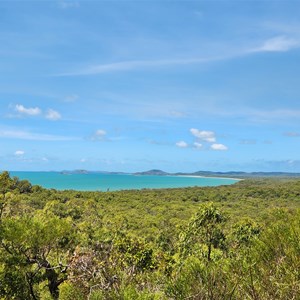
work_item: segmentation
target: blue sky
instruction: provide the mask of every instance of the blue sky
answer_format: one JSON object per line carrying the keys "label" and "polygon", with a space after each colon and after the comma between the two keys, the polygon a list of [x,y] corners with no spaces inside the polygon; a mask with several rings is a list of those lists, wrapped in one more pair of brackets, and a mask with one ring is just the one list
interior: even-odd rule
{"label": "blue sky", "polygon": [[206,170],[217,171],[277,171],[300,172],[300,1],[49,1],[5,1],[0,2],[0,170],[47,170],[80,169],[130,172],[158,168],[169,172]]}

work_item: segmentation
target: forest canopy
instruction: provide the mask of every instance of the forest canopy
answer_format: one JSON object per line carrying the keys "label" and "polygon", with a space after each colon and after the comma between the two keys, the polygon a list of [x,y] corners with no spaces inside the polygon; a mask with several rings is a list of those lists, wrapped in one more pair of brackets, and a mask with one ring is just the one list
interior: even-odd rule
{"label": "forest canopy", "polygon": [[300,179],[247,179],[230,186],[120,191],[116,192],[86,192],[70,190],[60,191],[33,186],[28,181],[10,177],[9,172],[2,172],[0,178],[0,299],[209,299],[298,299],[300,292]]}

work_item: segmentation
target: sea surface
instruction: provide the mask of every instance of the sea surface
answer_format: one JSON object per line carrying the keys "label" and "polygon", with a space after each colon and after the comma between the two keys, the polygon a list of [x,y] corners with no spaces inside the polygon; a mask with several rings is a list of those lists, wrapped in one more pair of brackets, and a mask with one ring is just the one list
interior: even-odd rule
{"label": "sea surface", "polygon": [[59,190],[70,190],[68,189],[86,191],[109,191],[136,189],[172,188],[199,186],[210,186],[229,185],[239,181],[235,179],[203,177],[181,176],[157,176],[143,175],[121,174],[90,173],[86,174],[63,174],[59,172],[18,172],[14,171],[10,172],[11,177],[16,176],[21,179],[25,179],[29,181],[34,185],[39,185],[45,188],[51,188]]}

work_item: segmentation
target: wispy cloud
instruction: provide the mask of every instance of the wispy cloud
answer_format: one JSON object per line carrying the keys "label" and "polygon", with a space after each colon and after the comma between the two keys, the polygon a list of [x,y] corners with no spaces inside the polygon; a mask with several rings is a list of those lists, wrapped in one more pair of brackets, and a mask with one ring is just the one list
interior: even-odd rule
{"label": "wispy cloud", "polygon": [[193,144],[196,149],[202,149],[203,148],[203,144],[197,142],[193,142],[195,143]]}
{"label": "wispy cloud", "polygon": [[27,140],[44,141],[64,141],[79,140],[79,138],[74,137],[62,136],[45,134],[35,133],[27,131],[22,130],[8,129],[0,129],[0,137],[2,138],[15,139]]}
{"label": "wispy cloud", "polygon": [[298,132],[285,132],[283,135],[287,137],[300,137],[300,133]]}
{"label": "wispy cloud", "polygon": [[243,139],[238,142],[242,145],[253,145],[257,143],[258,142],[254,139]]}
{"label": "wispy cloud", "polygon": [[90,140],[95,141],[102,141],[106,139],[107,132],[106,131],[102,129],[97,129],[99,130],[96,130],[94,134],[90,137]]}
{"label": "wispy cloud", "polygon": [[248,121],[257,123],[258,122],[263,123],[272,122],[287,121],[289,120],[295,122],[300,118],[300,110],[298,109],[281,108],[275,109],[258,109],[246,107],[242,107],[230,110],[228,110],[225,108],[216,107],[209,112],[203,110],[202,112],[205,113],[228,118],[234,117],[238,117]]}
{"label": "wispy cloud", "polygon": [[269,140],[265,140],[264,139],[263,144],[269,145],[273,144],[273,141]]}
{"label": "wispy cloud", "polygon": [[284,36],[278,36],[265,40],[262,45],[256,48],[250,50],[249,52],[284,52],[300,47],[300,40],[297,39]]}
{"label": "wispy cloud", "polygon": [[81,6],[80,5],[78,1],[59,1],[58,3],[60,8],[65,9],[73,8],[77,8]]}
{"label": "wispy cloud", "polygon": [[183,112],[174,110],[173,110],[169,112],[169,114],[171,117],[178,118],[183,118],[187,116],[187,114]]}
{"label": "wispy cloud", "polygon": [[61,119],[61,114],[58,112],[52,109],[48,109],[48,110],[45,116],[46,118],[47,119],[52,121],[56,121],[60,119]]}
{"label": "wispy cloud", "polygon": [[33,116],[40,115],[42,112],[40,108],[39,107],[29,108],[24,107],[23,105],[18,104],[15,106],[15,110],[19,113],[25,115]]}
{"label": "wispy cloud", "polygon": [[149,68],[155,68],[169,66],[187,65],[196,64],[206,63],[224,59],[225,58],[221,56],[219,57],[196,58],[176,59],[149,60],[137,60],[125,61],[107,64],[100,64],[87,67],[76,71],[63,73],[54,75],[55,76],[74,76],[95,75],[105,73],[121,71],[128,71]]}
{"label": "wispy cloud", "polygon": [[208,55],[179,58],[166,58],[150,60],[146,59],[140,60],[129,60],[110,63],[96,64],[84,67],[77,70],[55,74],[54,77],[75,76],[81,76],[94,75],[106,73],[128,71],[149,69],[151,68],[174,67],[182,65],[191,65],[207,63],[226,60],[250,55],[255,53],[264,52],[285,52],[300,47],[300,39],[295,35],[277,35],[262,41],[258,41],[256,46],[250,46],[248,42],[248,46],[236,45],[230,48],[225,43],[223,46],[224,50],[229,48],[232,50],[226,50],[224,55]]}
{"label": "wispy cloud", "polygon": [[67,96],[62,100],[65,102],[74,102],[78,100],[79,98],[80,97],[76,94],[72,94]]}
{"label": "wispy cloud", "polygon": [[240,112],[240,114],[243,114],[253,119],[254,117],[255,121],[270,121],[286,119],[290,119],[299,118],[300,116],[300,110],[294,109],[284,109],[264,110],[245,110]]}

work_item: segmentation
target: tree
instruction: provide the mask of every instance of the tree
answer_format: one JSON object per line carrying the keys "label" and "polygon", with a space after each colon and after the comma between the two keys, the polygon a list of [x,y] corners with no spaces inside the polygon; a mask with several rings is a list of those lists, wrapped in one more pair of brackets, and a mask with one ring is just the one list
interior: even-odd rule
{"label": "tree", "polygon": [[206,257],[209,262],[211,259],[212,248],[223,248],[224,246],[225,236],[220,225],[225,222],[226,218],[217,208],[212,202],[201,205],[198,211],[195,215],[189,222],[187,230],[181,234],[181,253],[184,255],[189,254],[189,252],[195,243],[199,243],[205,245],[207,249]]}
{"label": "tree", "polygon": [[0,174],[0,193],[4,195],[5,195],[6,192],[8,192],[13,189],[14,182],[10,177],[9,172],[5,171]]}
{"label": "tree", "polygon": [[13,186],[13,181],[10,177],[9,172],[5,171],[0,174],[0,221],[3,214],[6,204],[7,204],[6,193],[12,190]]}
{"label": "tree", "polygon": [[[66,273],[68,265],[68,260],[72,253],[72,246],[74,239],[74,231],[71,223],[69,219],[60,219],[54,216],[43,214],[37,214],[33,217],[26,216],[11,218],[3,218],[0,225],[1,239],[0,250],[2,255],[0,263],[7,272],[1,275],[5,278],[8,274],[18,274],[19,279],[8,283],[10,290],[10,295],[1,295],[9,298],[28,299],[29,294],[31,299],[39,299],[36,291],[37,285],[46,280],[49,291],[54,299],[58,299],[58,288],[61,283],[65,281],[67,277]],[[19,285],[22,280],[22,289],[12,287],[13,282]],[[24,292],[24,285],[28,287]]]}
{"label": "tree", "polygon": [[250,218],[244,218],[238,222],[233,226],[233,230],[232,234],[234,241],[237,245],[238,246],[243,246],[241,245],[248,246],[260,233],[261,229],[259,225],[253,220]]}

